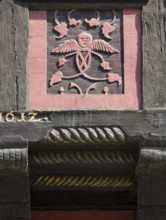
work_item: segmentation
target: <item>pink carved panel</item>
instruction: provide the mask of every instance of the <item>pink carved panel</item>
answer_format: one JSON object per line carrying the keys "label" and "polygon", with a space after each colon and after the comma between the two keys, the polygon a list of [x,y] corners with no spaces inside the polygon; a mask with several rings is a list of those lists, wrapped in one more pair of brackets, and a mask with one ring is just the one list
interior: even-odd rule
{"label": "pink carved panel", "polygon": [[73,10],[65,12],[56,11],[51,13],[44,11],[30,11],[30,21],[29,26],[30,30],[29,67],[29,109],[42,110],[81,110],[86,109],[109,110],[135,110],[140,108],[141,62],[141,35],[140,10],[126,10],[121,11],[111,11],[105,19],[103,11],[93,10],[94,16],[88,18],[88,13],[77,10]]}

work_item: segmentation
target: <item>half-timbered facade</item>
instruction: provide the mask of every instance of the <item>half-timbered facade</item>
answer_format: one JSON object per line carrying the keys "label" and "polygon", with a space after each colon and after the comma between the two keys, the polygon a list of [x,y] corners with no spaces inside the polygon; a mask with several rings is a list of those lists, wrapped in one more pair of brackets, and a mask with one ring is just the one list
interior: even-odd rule
{"label": "half-timbered facade", "polygon": [[0,220],[50,220],[54,219],[63,220],[93,219],[132,220],[166,220],[166,215],[166,91],[166,4],[165,0],[117,0],[100,2],[96,0],[87,1],[21,0],[0,0],[0,136]]}

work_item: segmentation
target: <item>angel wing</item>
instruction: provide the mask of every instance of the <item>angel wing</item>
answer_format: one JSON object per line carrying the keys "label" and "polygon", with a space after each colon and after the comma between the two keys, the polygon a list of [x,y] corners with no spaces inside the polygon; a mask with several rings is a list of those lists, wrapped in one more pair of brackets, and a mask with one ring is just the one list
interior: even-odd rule
{"label": "angel wing", "polygon": [[101,51],[109,53],[113,54],[111,53],[119,53],[119,51],[112,47],[110,44],[103,40],[99,40],[99,39],[97,40],[93,40],[92,45],[91,43],[91,48],[92,50]]}
{"label": "angel wing", "polygon": [[68,53],[73,51],[77,51],[78,47],[79,47],[77,41],[75,40],[66,40],[57,47],[52,50],[53,53]]}

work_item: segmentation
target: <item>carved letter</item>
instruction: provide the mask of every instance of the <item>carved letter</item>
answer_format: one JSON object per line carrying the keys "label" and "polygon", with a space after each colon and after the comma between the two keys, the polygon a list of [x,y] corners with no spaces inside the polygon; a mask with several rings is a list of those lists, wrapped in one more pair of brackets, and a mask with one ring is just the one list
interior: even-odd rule
{"label": "carved letter", "polygon": [[5,116],[5,120],[8,122],[13,122],[15,118],[13,113],[11,111],[9,114],[8,112]]}
{"label": "carved letter", "polygon": [[30,117],[28,120],[28,122],[38,122],[42,120],[40,119],[35,119],[35,118],[38,114],[39,113],[31,112],[27,114],[29,115],[27,116],[31,116]]}
{"label": "carved letter", "polygon": [[0,112],[0,122],[4,122],[2,120],[2,112]]}
{"label": "carved letter", "polygon": [[26,113],[22,112],[20,114],[20,119],[16,120],[19,122],[25,122],[26,121],[25,118],[25,114]]}

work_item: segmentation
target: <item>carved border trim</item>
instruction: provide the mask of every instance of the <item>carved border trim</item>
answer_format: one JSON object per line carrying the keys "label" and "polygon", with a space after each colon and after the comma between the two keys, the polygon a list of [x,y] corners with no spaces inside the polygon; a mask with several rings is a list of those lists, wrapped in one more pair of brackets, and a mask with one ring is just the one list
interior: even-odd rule
{"label": "carved border trim", "polygon": [[34,179],[32,186],[37,187],[47,187],[51,188],[58,187],[95,187],[99,188],[99,187],[103,188],[114,187],[129,187],[133,185],[135,180],[134,176],[133,175],[125,176],[112,176],[114,177],[108,176],[65,176],[45,175],[41,175]]}
{"label": "carved border trim", "polygon": [[49,132],[48,139],[49,141],[54,143],[57,144],[61,143],[62,144],[83,144],[87,143],[91,144],[98,143],[114,143],[123,142],[126,140],[126,136],[122,129],[121,128],[112,126],[113,127],[85,127],[71,128],[73,127],[65,128],[52,128]]}
{"label": "carved border trim", "polygon": [[121,150],[111,151],[102,150],[88,151],[82,150],[80,151],[75,151],[55,152],[50,151],[42,152],[43,151],[37,152],[33,152],[31,155],[31,163],[34,165],[41,165],[43,164],[48,165],[69,164],[73,165],[80,164],[115,164],[113,163],[135,165],[137,162],[137,158],[135,154],[136,153],[131,152],[119,151]]}

